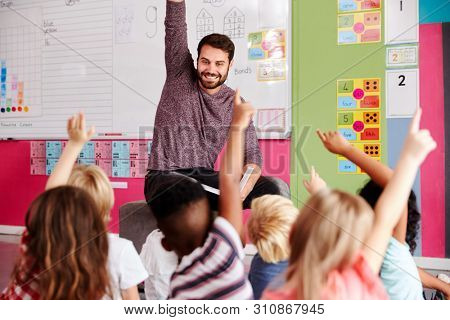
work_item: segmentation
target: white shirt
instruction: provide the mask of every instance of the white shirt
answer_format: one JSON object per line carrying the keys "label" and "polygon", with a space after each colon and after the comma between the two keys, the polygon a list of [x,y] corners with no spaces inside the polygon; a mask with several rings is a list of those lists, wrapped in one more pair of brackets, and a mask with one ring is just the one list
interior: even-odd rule
{"label": "white shirt", "polygon": [[126,239],[120,238],[112,234],[108,234],[109,247],[108,262],[108,269],[110,274],[111,288],[112,289],[113,299],[121,299],[121,290],[125,290],[137,285],[143,281],[148,277],[148,273],[146,271],[132,242]]}
{"label": "white shirt", "polygon": [[149,234],[142,248],[140,255],[140,257],[149,275],[149,276],[145,281],[145,295],[147,300],[165,300],[168,298],[170,291],[169,292],[170,279],[177,266],[178,260],[177,255],[172,251],[167,251],[162,247],[161,240],[164,236],[158,228]]}

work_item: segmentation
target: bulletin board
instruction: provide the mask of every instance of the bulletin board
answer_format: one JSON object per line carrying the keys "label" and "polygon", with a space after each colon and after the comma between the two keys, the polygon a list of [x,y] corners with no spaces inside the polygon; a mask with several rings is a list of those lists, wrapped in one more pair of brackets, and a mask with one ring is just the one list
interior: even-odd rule
{"label": "bulletin board", "polygon": [[[69,116],[81,110],[87,114],[88,125],[93,124],[97,127],[97,138],[151,139],[156,110],[165,80],[164,47],[164,24],[166,0],[87,0],[45,1],[12,0],[0,2],[0,60],[1,64],[0,109],[0,138],[34,139],[65,138],[65,122]],[[241,95],[258,109],[254,121],[259,138],[282,139],[289,137],[291,129],[291,55],[290,0],[249,0],[186,0],[189,47],[195,60],[197,44],[202,37],[213,32],[227,34],[236,45],[235,61],[229,72],[228,86],[241,89]]]}

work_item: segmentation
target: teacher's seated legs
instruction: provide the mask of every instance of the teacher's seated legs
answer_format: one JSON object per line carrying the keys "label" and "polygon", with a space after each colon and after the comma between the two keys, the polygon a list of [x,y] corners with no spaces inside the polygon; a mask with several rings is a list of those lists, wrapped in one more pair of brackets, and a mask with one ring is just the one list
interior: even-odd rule
{"label": "teacher's seated legs", "polygon": [[[219,181],[218,172],[210,169],[200,168],[193,168],[191,169],[183,169],[175,171],[152,171],[147,174],[145,182],[145,193],[147,204],[153,198],[158,196],[154,191],[160,183],[161,183],[166,179],[168,175],[174,174],[182,174],[198,181],[202,184],[217,189],[219,188]],[[244,209],[249,209],[251,205],[252,200],[267,194],[280,195],[290,199],[290,192],[289,185],[280,178],[261,176],[258,180],[253,189],[246,198],[243,204]],[[207,192],[207,196],[209,201],[211,210],[217,211],[218,207],[218,195],[211,192]]]}

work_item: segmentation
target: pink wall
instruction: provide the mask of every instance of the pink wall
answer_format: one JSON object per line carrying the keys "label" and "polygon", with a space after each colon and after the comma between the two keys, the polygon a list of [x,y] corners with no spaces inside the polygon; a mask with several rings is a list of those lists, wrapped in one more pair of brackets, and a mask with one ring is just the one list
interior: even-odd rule
{"label": "pink wall", "polygon": [[427,24],[420,26],[420,103],[423,109],[422,126],[429,129],[438,146],[436,150],[430,154],[427,160],[421,168],[421,198],[422,220],[422,256],[439,257],[445,257],[445,148],[444,139],[445,135],[444,120],[444,90],[442,34],[442,24]]}
{"label": "pink wall", "polygon": [[[45,176],[34,176],[30,175],[30,141],[0,141],[0,151],[3,155],[0,167],[0,225],[21,226],[24,224],[24,218],[28,207],[31,202],[39,193],[43,191],[47,177]],[[264,159],[263,174],[279,177],[289,183],[290,145],[290,140],[260,140],[260,144]],[[128,183],[128,189],[115,189],[115,205],[113,209],[110,228],[112,232],[118,232],[118,208],[123,204],[129,202],[143,199],[144,179],[111,179],[111,181],[124,181]]]}

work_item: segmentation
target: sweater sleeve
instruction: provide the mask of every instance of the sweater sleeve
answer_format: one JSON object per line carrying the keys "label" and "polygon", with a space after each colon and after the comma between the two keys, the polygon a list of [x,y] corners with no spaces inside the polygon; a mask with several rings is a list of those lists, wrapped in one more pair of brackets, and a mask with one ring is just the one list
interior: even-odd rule
{"label": "sweater sleeve", "polygon": [[173,2],[167,0],[166,7],[165,30],[165,59],[167,75],[168,78],[177,77],[180,73],[193,71],[194,66],[192,56],[189,50],[188,45],[186,15],[186,8],[185,1],[181,2]]}

